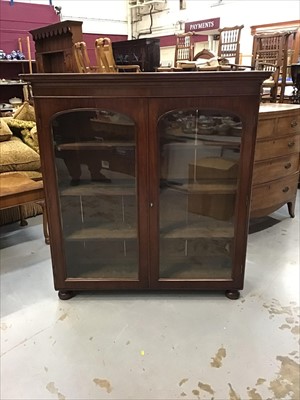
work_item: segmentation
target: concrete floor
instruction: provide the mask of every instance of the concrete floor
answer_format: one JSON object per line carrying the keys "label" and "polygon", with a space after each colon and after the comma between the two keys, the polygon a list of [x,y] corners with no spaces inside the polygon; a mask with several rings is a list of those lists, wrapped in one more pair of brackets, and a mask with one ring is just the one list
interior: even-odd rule
{"label": "concrete floor", "polygon": [[15,223],[1,229],[1,400],[102,399],[198,399],[233,400],[300,399],[299,384],[299,200],[295,219],[289,218],[286,207],[252,225],[248,243],[245,288],[237,301],[228,300],[223,293],[135,293],[91,293],[81,294],[68,301],[60,301],[53,287],[49,246],[45,245],[42,232],[41,217],[31,218],[28,226],[21,228]]}

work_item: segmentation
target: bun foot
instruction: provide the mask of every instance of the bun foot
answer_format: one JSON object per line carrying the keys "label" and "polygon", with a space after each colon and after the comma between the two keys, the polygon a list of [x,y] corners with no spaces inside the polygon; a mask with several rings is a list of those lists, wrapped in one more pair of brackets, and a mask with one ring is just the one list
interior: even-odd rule
{"label": "bun foot", "polygon": [[237,290],[227,290],[225,293],[226,297],[232,300],[235,300],[239,298],[240,296],[240,292]]}
{"label": "bun foot", "polygon": [[68,300],[75,296],[75,293],[72,291],[67,291],[61,290],[63,291],[59,291],[58,294],[59,299],[64,300]]}

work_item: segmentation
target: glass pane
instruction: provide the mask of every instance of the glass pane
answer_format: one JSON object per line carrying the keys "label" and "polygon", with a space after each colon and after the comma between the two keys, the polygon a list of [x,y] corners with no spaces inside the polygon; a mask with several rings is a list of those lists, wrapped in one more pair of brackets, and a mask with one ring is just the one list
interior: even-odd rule
{"label": "glass pane", "polygon": [[238,175],[242,126],[240,119],[235,115],[215,110],[193,110],[174,111],[167,113],[160,119],[158,127],[160,156],[160,278],[175,279],[230,279],[232,272],[234,225],[234,214]]}
{"label": "glass pane", "polygon": [[133,121],[126,116],[118,113],[102,110],[73,110],[68,112],[57,115],[52,123],[52,127],[61,215],[67,271],[68,278],[131,279],[138,279],[137,214],[135,157],[135,127]]}

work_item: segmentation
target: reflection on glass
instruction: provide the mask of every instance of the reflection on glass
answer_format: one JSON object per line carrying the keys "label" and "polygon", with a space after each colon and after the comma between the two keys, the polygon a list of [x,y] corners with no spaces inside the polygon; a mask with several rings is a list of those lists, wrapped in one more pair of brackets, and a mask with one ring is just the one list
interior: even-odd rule
{"label": "reflection on glass", "polygon": [[197,110],[193,109],[172,111],[164,115],[160,120],[158,125],[160,162],[160,279],[230,279],[232,274],[234,226],[234,214],[238,175],[242,129],[242,124],[238,116],[215,110]]}
{"label": "reflection on glass", "polygon": [[55,158],[60,203],[62,226],[65,243],[65,254],[68,278],[74,278],[78,277],[102,279],[138,279],[137,217],[135,156],[135,127],[133,121],[124,115],[104,110],[89,110],[73,110],[57,115],[52,122]]}

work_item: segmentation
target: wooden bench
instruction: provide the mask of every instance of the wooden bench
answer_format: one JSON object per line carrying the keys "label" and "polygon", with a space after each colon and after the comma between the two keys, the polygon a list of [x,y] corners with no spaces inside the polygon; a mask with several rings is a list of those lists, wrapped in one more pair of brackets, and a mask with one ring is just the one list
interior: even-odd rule
{"label": "wooden bench", "polygon": [[0,209],[11,208],[9,207],[20,206],[21,225],[27,225],[27,221],[22,216],[22,205],[32,202],[39,204],[42,208],[43,212],[43,231],[45,239],[45,243],[49,245],[49,239],[47,217],[45,206],[45,201],[43,185],[43,181],[35,181],[18,172],[14,172],[7,174],[0,174]]}

